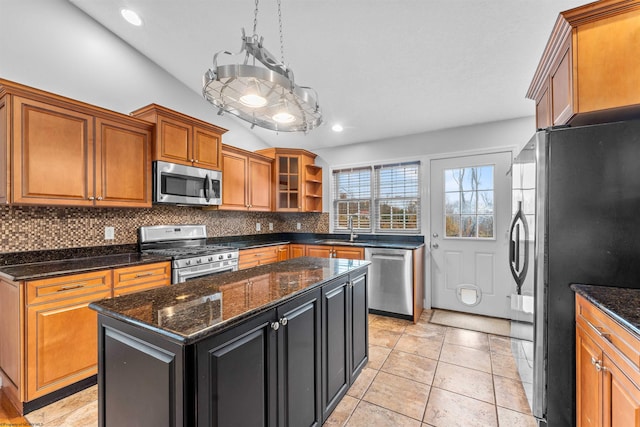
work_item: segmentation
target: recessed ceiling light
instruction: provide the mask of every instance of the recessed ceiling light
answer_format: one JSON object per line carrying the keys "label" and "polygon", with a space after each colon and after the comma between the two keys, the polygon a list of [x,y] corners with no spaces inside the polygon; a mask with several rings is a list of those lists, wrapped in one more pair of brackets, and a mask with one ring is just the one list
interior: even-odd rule
{"label": "recessed ceiling light", "polygon": [[142,21],[140,17],[135,11],[128,9],[121,9],[121,14],[126,21],[135,26],[140,26],[142,25]]}
{"label": "recessed ceiling light", "polygon": [[332,126],[332,130],[335,132],[342,132],[343,130],[343,126],[339,124],[335,124]]}

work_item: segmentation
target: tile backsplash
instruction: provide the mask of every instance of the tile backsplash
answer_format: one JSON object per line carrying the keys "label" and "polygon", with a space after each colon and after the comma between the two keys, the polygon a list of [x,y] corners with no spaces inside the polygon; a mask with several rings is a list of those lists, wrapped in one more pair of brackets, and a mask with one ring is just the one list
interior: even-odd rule
{"label": "tile backsplash", "polygon": [[[207,211],[199,208],[171,206],[155,206],[145,209],[56,207],[4,206],[0,210],[0,253],[96,246],[137,243],[137,229],[141,226],[172,224],[203,224],[207,226],[208,237],[214,237],[289,232],[329,233],[329,213],[297,213],[241,212],[211,210]],[[115,240],[104,240],[105,227],[115,227]],[[256,223],[260,223],[262,231],[256,232]],[[269,230],[268,224],[273,223],[273,231]],[[301,223],[301,229],[297,230],[297,223]]]}

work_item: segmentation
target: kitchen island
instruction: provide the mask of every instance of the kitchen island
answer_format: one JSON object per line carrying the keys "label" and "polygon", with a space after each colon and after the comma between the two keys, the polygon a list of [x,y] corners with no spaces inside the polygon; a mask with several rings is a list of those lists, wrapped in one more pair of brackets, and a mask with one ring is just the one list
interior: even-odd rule
{"label": "kitchen island", "polygon": [[99,346],[99,425],[200,426],[249,425],[319,425],[328,417],[368,361],[367,297],[367,261],[303,257],[235,272],[231,272],[161,288],[93,303],[89,306],[98,312]]}

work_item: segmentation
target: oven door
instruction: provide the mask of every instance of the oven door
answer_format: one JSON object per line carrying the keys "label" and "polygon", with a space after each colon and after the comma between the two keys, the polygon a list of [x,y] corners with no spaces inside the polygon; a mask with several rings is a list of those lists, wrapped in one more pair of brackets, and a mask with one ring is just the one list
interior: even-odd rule
{"label": "oven door", "polygon": [[231,271],[237,271],[237,263],[231,263],[228,261],[224,261],[225,264],[218,263],[208,264],[185,268],[179,269],[173,269],[172,278],[172,284],[183,283],[189,280],[198,279]]}
{"label": "oven door", "polygon": [[153,188],[154,202],[159,203],[188,205],[220,205],[222,201],[222,175],[220,171],[193,167],[160,161],[156,161],[153,165],[154,175]]}

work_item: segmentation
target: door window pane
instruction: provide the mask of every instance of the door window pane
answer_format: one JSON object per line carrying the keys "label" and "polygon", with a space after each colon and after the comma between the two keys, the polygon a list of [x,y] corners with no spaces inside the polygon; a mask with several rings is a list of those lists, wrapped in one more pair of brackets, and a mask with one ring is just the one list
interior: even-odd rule
{"label": "door window pane", "polygon": [[494,238],[494,165],[489,165],[464,168],[448,169],[444,171],[444,184],[445,190],[444,199],[445,209],[446,237],[458,238]]}

